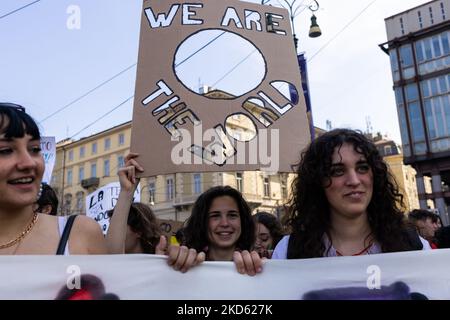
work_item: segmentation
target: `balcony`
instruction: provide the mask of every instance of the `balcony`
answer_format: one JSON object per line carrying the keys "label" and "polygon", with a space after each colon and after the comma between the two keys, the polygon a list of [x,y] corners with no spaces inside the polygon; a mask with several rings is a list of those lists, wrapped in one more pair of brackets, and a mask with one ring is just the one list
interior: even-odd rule
{"label": "balcony", "polygon": [[180,206],[188,206],[194,204],[200,194],[195,194],[197,195],[189,195],[185,196],[181,195],[177,195],[175,199],[174,197],[173,203],[174,208],[175,207]]}
{"label": "balcony", "polygon": [[81,186],[85,189],[93,188],[97,188],[99,185],[100,179],[96,177],[90,177],[92,178],[84,179],[81,182]]}

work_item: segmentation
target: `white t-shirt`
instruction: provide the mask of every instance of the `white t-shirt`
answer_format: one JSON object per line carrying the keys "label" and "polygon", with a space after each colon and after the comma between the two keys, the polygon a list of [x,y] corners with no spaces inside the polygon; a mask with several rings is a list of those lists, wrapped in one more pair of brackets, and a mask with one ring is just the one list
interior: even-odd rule
{"label": "white t-shirt", "polygon": [[[287,254],[289,239],[289,235],[282,238],[278,243],[274,250],[272,255],[272,259],[287,259]],[[381,249],[378,244],[374,243],[369,250],[367,250],[366,254],[374,254],[381,253]],[[423,238],[419,236],[420,241],[422,242],[423,246],[422,250],[430,250],[432,249],[428,241]],[[330,250],[329,250],[323,255],[329,257],[336,256],[336,250],[331,246]],[[324,242],[326,242],[326,249],[328,246],[328,239],[324,237]]]}

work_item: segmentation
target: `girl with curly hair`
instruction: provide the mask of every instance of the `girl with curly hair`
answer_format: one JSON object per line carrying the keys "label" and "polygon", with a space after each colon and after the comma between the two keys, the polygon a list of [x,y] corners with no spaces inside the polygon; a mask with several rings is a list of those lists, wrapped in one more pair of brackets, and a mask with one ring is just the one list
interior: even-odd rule
{"label": "girl with curly hair", "polygon": [[336,129],[322,135],[312,142],[302,154],[301,160],[297,167],[297,177],[293,184],[292,207],[289,219],[292,234],[283,238],[273,253],[272,259],[293,259],[338,256],[349,256],[424,249],[429,248],[425,240],[420,238],[415,230],[407,225],[403,214],[397,204],[403,205],[403,198],[394,179],[374,144],[359,132],[347,129]]}

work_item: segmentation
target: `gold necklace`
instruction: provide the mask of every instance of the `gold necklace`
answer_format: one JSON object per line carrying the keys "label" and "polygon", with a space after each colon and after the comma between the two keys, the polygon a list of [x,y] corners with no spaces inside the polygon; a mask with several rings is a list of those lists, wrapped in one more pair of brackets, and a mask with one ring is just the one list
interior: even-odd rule
{"label": "gold necklace", "polygon": [[4,244],[2,244],[0,245],[0,249],[2,249],[10,247],[19,242],[30,232],[36,223],[38,218],[38,214],[36,211],[32,219],[25,229],[19,236],[12,240]]}

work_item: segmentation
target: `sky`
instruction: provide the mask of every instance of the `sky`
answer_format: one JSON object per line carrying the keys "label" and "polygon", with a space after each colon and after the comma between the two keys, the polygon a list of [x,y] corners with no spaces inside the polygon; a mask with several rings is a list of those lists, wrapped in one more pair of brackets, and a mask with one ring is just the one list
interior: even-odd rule
{"label": "sky", "polygon": [[[14,102],[23,105],[38,122],[43,136],[55,136],[57,141],[70,137],[79,139],[131,120],[137,61],[142,4],[142,0],[41,0],[12,14],[7,14],[37,0],[0,0],[0,101]],[[308,61],[308,73],[314,123],[318,127],[325,128],[328,119],[334,128],[345,127],[366,131],[368,119],[373,131],[385,134],[399,143],[401,142],[392,83],[389,58],[377,45],[387,41],[383,19],[429,1],[421,0],[320,0],[320,9],[315,13],[323,35],[317,38],[308,38],[311,13],[306,7],[295,19],[295,28],[299,41],[299,52],[304,52]],[[92,90],[124,69],[119,76],[98,89]],[[80,16],[79,25],[72,19],[78,11]],[[282,0],[271,0],[269,4],[279,6]],[[296,1],[304,7],[312,1]],[[94,91],[80,99],[90,90]],[[79,100],[64,109],[69,103]],[[257,3],[261,1],[247,1]]]}

